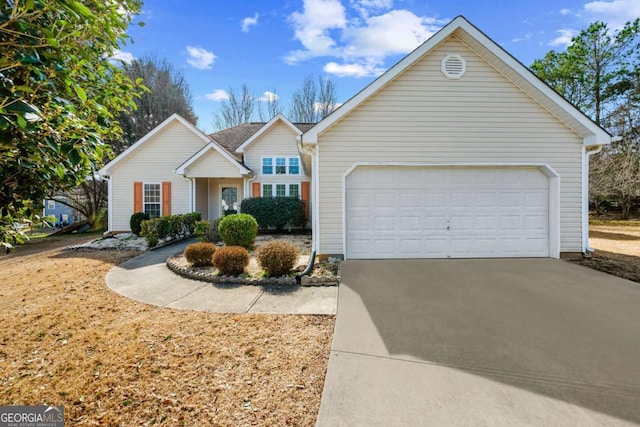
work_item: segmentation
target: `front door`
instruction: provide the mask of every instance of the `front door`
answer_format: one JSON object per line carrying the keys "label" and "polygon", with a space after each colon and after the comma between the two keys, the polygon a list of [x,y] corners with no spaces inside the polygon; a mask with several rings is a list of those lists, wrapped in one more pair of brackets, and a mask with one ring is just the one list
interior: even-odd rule
{"label": "front door", "polygon": [[221,216],[228,214],[237,213],[239,208],[238,198],[238,194],[239,188],[236,186],[221,186]]}

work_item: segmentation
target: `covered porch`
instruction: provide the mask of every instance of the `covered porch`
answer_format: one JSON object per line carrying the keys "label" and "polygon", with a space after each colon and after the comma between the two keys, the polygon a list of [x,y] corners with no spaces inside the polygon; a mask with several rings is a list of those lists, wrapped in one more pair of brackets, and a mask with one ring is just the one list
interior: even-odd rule
{"label": "covered porch", "polygon": [[227,213],[235,213],[240,212],[240,205],[245,196],[245,180],[242,178],[205,178],[192,178],[193,192],[192,198],[194,211],[201,213],[203,219],[208,219],[210,220],[224,216]]}

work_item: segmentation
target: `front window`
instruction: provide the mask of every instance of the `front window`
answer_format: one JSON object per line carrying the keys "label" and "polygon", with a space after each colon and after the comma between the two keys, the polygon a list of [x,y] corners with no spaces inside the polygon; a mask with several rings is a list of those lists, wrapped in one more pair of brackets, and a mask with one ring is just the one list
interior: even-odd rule
{"label": "front window", "polygon": [[299,189],[299,184],[290,184],[289,187],[289,196],[294,197],[298,197],[300,196]]}
{"label": "front window", "polygon": [[148,214],[150,218],[155,218],[160,217],[161,213],[161,207],[160,184],[144,184],[144,212]]}
{"label": "front window", "polygon": [[54,210],[56,208],[56,204],[55,201],[51,200],[48,200],[47,203],[47,208],[50,210]]}
{"label": "front window", "polygon": [[262,174],[273,174],[273,159],[271,158],[263,158],[262,161]]}
{"label": "front window", "polygon": [[276,158],[276,174],[280,175],[281,174],[286,174],[286,158]]}
{"label": "front window", "polygon": [[297,184],[266,184],[262,183],[262,197],[300,197],[300,184],[296,183]]}
{"label": "front window", "polygon": [[272,184],[263,184],[262,187],[262,196],[265,197],[273,197],[273,188]]}
{"label": "front window", "polygon": [[288,159],[289,163],[289,169],[288,173],[292,175],[298,175],[299,173],[299,160],[297,157],[293,157]]}
{"label": "front window", "polygon": [[285,197],[286,195],[286,184],[277,184],[276,187],[276,196],[279,197]]}

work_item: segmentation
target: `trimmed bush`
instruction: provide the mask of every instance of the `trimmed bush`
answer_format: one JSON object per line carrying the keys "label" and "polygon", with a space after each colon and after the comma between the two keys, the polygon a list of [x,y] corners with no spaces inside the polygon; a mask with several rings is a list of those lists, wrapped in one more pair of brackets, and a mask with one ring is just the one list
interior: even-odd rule
{"label": "trimmed bush", "polygon": [[286,227],[299,228],[305,227],[306,223],[305,205],[303,201],[296,197],[258,197],[245,199],[241,203],[241,211],[255,217],[261,230],[265,230],[269,228],[274,228],[280,232]]}
{"label": "trimmed bush", "polygon": [[221,275],[239,275],[244,273],[244,271],[248,265],[250,257],[247,249],[241,246],[226,246],[216,250],[213,256],[213,263]]}
{"label": "trimmed bush", "polygon": [[277,277],[287,275],[296,265],[298,258],[298,252],[296,247],[291,243],[286,241],[276,240],[264,244],[259,247],[256,253],[256,257],[261,268],[271,277]]}
{"label": "trimmed bush", "polygon": [[187,246],[184,251],[184,255],[187,261],[192,264],[193,267],[204,267],[213,265],[213,256],[216,251],[216,246],[212,243],[199,242],[201,243],[194,243]]}
{"label": "trimmed bush", "polygon": [[149,246],[154,247],[162,240],[168,238],[172,240],[188,237],[193,235],[195,228],[195,223],[200,220],[201,214],[197,212],[192,213],[173,215],[156,218],[142,222],[142,230],[141,235],[145,237]]}
{"label": "trimmed bush", "polygon": [[143,212],[137,212],[132,215],[130,219],[130,228],[133,233],[138,236],[141,236],[142,228],[142,222],[150,219],[148,214]]}
{"label": "trimmed bush", "polygon": [[218,232],[218,228],[220,219],[215,219],[210,221],[208,220],[197,221],[195,224],[194,233],[198,240],[202,242],[212,242],[216,243],[220,241],[220,237]]}
{"label": "trimmed bush", "polygon": [[219,222],[218,230],[220,237],[227,246],[241,246],[247,248],[251,248],[257,235],[258,224],[253,216],[242,213],[240,214],[234,214],[226,216]]}

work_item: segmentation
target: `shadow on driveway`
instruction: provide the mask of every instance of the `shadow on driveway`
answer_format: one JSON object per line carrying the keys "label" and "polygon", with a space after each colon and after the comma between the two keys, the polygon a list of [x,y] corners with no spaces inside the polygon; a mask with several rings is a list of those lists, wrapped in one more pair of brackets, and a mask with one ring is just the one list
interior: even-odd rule
{"label": "shadow on driveway", "polygon": [[[620,419],[640,423],[640,285],[560,260],[540,259],[509,259],[505,260],[425,260],[347,261],[343,267],[337,322],[332,358],[340,352],[417,362],[447,367],[561,401]],[[518,408],[507,408],[516,398],[501,396],[499,391],[492,402],[506,406],[497,412],[518,412]],[[571,412],[560,412],[545,419],[570,416]],[[447,399],[437,402],[443,412],[447,410]],[[428,387],[451,387],[445,384],[430,383]],[[579,422],[563,418],[563,423]],[[464,382],[456,387],[464,391]]]}

